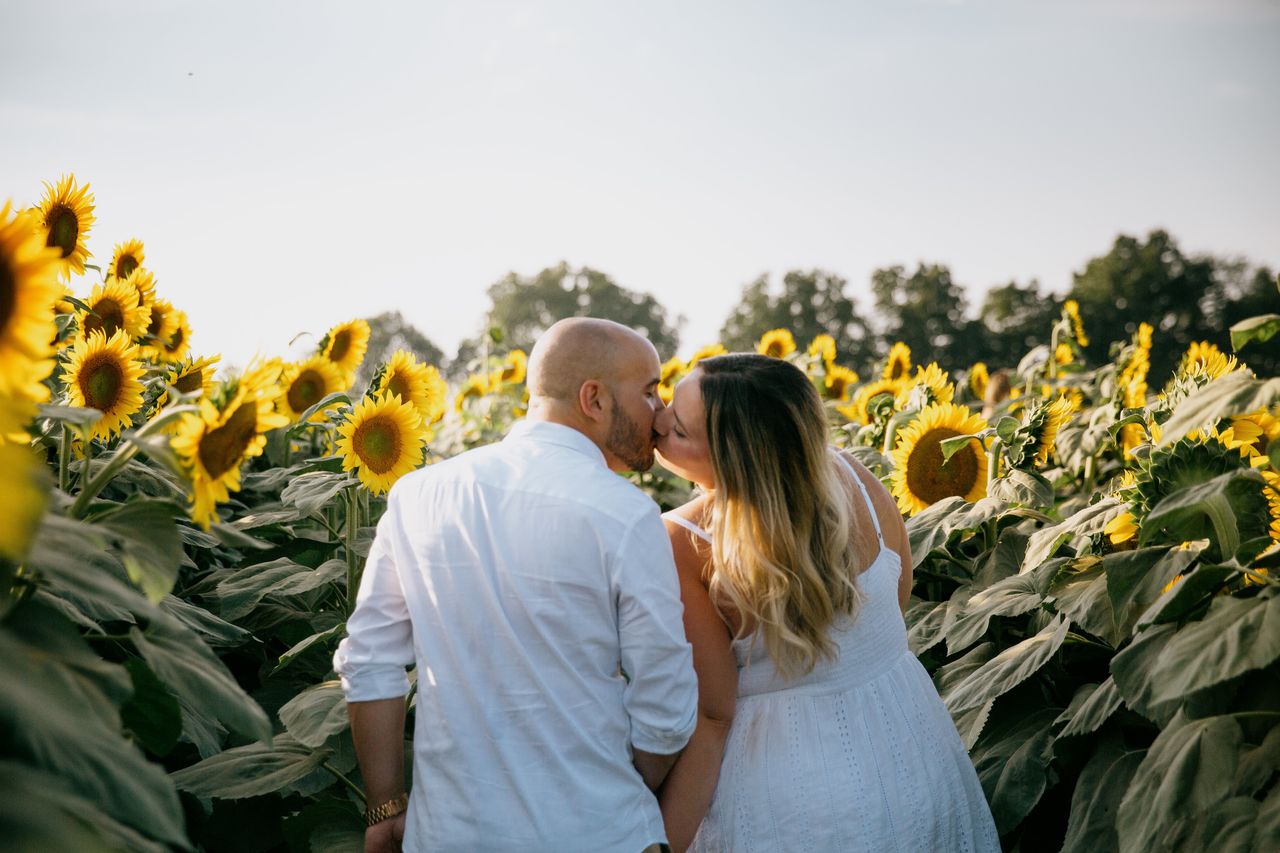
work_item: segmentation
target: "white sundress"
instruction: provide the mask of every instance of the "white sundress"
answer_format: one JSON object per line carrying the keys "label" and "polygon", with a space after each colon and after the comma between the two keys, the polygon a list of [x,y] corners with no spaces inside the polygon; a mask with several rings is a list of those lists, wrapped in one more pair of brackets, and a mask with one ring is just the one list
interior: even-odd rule
{"label": "white sundress", "polygon": [[[979,779],[951,718],[927,672],[908,648],[906,628],[898,603],[899,555],[885,546],[878,518],[865,486],[846,460],[836,454],[864,495],[881,547],[872,564],[858,577],[862,605],[832,630],[839,655],[792,682],[783,681],[761,644],[749,638],[733,642],[739,673],[736,711],[713,800],[690,849],[699,853],[751,853],[755,851],[999,851],[999,838]],[[672,513],[665,517],[710,542],[709,533]]]}

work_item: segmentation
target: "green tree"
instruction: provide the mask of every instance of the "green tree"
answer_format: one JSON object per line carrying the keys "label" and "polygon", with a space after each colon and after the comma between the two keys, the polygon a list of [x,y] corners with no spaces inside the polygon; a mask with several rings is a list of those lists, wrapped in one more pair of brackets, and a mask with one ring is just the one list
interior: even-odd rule
{"label": "green tree", "polygon": [[[1210,326],[1216,331],[1211,340],[1225,352],[1229,352],[1229,330],[1232,325],[1258,315],[1280,313],[1280,282],[1273,271],[1266,267],[1255,268],[1247,261],[1241,259],[1219,260],[1215,274],[1215,282],[1205,306]],[[1280,374],[1280,348],[1269,342],[1261,345],[1253,342],[1239,353],[1239,357],[1260,376],[1274,377]]]}
{"label": "green tree", "polygon": [[1187,347],[1194,340],[1211,340],[1224,348],[1227,344],[1220,329],[1215,329],[1206,315],[1205,306],[1213,300],[1216,261],[1209,256],[1191,257],[1184,254],[1166,231],[1154,230],[1143,241],[1127,235],[1118,236],[1108,254],[1090,260],[1082,271],[1074,274],[1070,296],[1079,302],[1090,345],[1085,351],[1094,365],[1107,360],[1110,343],[1127,339],[1143,321],[1154,327],[1150,379],[1153,388],[1163,385]]}
{"label": "green tree", "polygon": [[902,341],[911,348],[914,363],[936,361],[945,368],[956,369],[969,364],[985,351],[981,326],[966,319],[967,302],[963,288],[952,280],[949,269],[942,265],[921,263],[910,276],[901,265],[879,269],[872,273],[871,282],[877,311],[881,318],[885,348],[894,341]]}
{"label": "green tree", "polygon": [[1040,344],[1048,344],[1051,328],[1060,311],[1060,302],[1050,295],[1041,293],[1038,281],[1034,280],[1024,286],[1012,282],[1000,287],[993,288],[986,293],[980,310],[979,319],[984,332],[981,351],[975,354],[975,360],[985,360],[991,369],[1002,367],[1014,367],[1029,350]]}
{"label": "green tree", "polygon": [[364,360],[357,372],[355,387],[360,390],[367,386],[379,364],[388,360],[398,350],[408,350],[422,362],[435,366],[443,372],[446,367],[444,353],[420,331],[406,320],[399,311],[390,311],[366,319],[370,326],[369,346]]}
{"label": "green tree", "polygon": [[673,323],[662,305],[651,294],[628,290],[618,285],[605,273],[586,267],[574,270],[563,262],[531,277],[524,277],[512,272],[488,289],[491,304],[484,330],[461,345],[454,363],[456,371],[464,371],[483,353],[486,334],[492,336],[498,352],[518,348],[527,352],[542,333],[559,319],[575,316],[590,316],[612,320],[632,328],[648,338],[663,358],[673,355],[678,346],[680,317]]}
{"label": "green tree", "polygon": [[720,332],[721,342],[731,351],[752,351],[762,334],[776,327],[791,330],[799,346],[803,347],[819,333],[830,334],[836,342],[838,361],[862,369],[875,358],[875,343],[865,320],[856,309],[856,301],[846,294],[847,282],[843,277],[815,268],[807,271],[793,270],[783,275],[780,293],[771,289],[768,275],[763,275],[745,286],[738,304],[732,309]]}

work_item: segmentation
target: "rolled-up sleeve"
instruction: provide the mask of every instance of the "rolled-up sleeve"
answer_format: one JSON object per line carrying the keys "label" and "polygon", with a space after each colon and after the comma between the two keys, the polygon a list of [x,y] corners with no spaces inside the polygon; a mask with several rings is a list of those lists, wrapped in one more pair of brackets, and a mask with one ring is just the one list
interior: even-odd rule
{"label": "rolled-up sleeve", "polygon": [[623,702],[631,723],[631,741],[635,748],[656,754],[672,754],[683,748],[696,728],[697,685],[692,663],[692,650],[683,630],[683,612],[677,575],[669,540],[655,506],[632,526],[621,541],[614,564],[617,593],[621,663],[630,680],[624,692]]}
{"label": "rolled-up sleeve", "polygon": [[347,623],[347,637],[341,641],[333,659],[334,670],[339,675],[346,699],[352,702],[404,697],[410,687],[405,668],[414,662],[414,649],[411,622],[395,558],[398,516],[395,488],[388,496],[388,508],[378,525],[359,587],[356,606]]}

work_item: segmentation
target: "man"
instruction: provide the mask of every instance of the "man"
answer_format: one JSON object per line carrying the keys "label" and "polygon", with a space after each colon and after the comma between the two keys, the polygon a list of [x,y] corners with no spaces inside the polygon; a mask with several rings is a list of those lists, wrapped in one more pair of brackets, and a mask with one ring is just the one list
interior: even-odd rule
{"label": "man", "polygon": [[[654,503],[615,472],[651,467],[660,364],[652,344],[626,327],[599,319],[578,318],[557,322],[533,347],[528,366],[529,414],[501,441],[407,475],[392,490],[369,555],[353,615],[333,661],[343,684],[368,801],[366,851],[429,849],[433,851],[562,850],[639,852],[666,840],[654,791],[694,729],[697,699],[690,645],[685,641],[676,572],[668,539]],[[404,814],[403,738],[407,664],[417,663],[417,707],[413,746],[413,789]]]}

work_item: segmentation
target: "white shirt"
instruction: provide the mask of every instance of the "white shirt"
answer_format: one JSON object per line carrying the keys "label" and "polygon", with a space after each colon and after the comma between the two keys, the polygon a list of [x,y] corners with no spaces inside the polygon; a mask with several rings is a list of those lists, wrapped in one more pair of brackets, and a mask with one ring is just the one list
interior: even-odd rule
{"label": "white shirt", "polygon": [[695,728],[697,696],[691,649],[685,638],[675,565],[657,507],[644,493],[608,469],[601,451],[580,432],[554,423],[523,421],[500,443],[473,450],[405,476],[392,489],[365,567],[355,607],[333,661],[349,702],[403,697],[408,689],[405,666],[417,663],[418,683],[412,786],[404,849],[437,851],[526,850],[624,851],[633,853],[666,838],[657,802],[631,763],[631,748],[667,755],[682,749]]}

